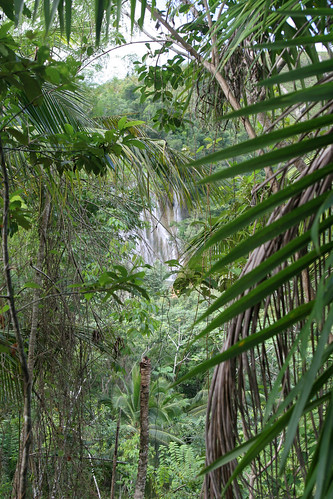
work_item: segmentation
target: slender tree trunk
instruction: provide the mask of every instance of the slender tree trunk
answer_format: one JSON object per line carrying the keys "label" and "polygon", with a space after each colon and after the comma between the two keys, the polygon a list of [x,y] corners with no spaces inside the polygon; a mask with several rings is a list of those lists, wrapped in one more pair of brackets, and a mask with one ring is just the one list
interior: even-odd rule
{"label": "slender tree trunk", "polygon": [[19,499],[23,499],[27,497],[28,475],[28,462],[31,443],[31,380],[29,374],[28,365],[16,310],[10,270],[8,246],[8,224],[10,200],[9,197],[9,183],[5,159],[1,138],[0,139],[0,152],[3,188],[3,210],[2,233],[2,244],[4,272],[7,291],[7,297],[9,304],[12,323],[15,333],[20,363],[21,364],[23,387],[23,420],[22,437],[16,479],[14,482],[13,496]]}
{"label": "slender tree trunk", "polygon": [[117,423],[115,441],[115,445],[113,459],[112,477],[111,486],[110,499],[114,499],[115,495],[115,488],[116,468],[117,462],[118,448],[119,432],[120,428],[121,414],[121,409],[119,409],[118,419]]}
{"label": "slender tree trunk", "polygon": [[140,385],[140,446],[137,478],[134,496],[134,499],[143,499],[144,495],[146,480],[148,457],[149,429],[149,422],[148,418],[149,406],[149,391],[151,368],[150,358],[144,357],[140,363],[141,384]]}
{"label": "slender tree trunk", "polygon": [[37,335],[39,315],[39,299],[41,295],[42,283],[42,276],[40,270],[42,270],[45,257],[46,247],[46,239],[51,207],[51,201],[50,194],[46,192],[44,207],[41,218],[39,229],[39,246],[35,271],[35,282],[40,287],[34,289],[32,311],[30,335],[29,340],[28,363],[29,374],[32,380],[33,378],[33,371],[35,359],[35,351],[37,339]]}
{"label": "slender tree trunk", "polygon": [[[43,188],[42,186],[42,204],[44,202],[44,207],[41,211],[41,215],[39,223],[39,246],[37,255],[36,266],[34,267],[35,273],[34,281],[39,286],[33,292],[32,303],[31,324],[29,340],[29,345],[27,363],[31,386],[33,386],[34,378],[35,353],[37,341],[38,327],[40,312],[40,299],[42,291],[42,287],[43,281],[41,271],[45,260],[47,233],[49,222],[51,207],[51,198],[49,193],[47,192],[43,201]],[[31,428],[31,444],[33,447],[33,431]],[[39,490],[38,483],[35,490]],[[21,434],[21,442],[24,437]]]}

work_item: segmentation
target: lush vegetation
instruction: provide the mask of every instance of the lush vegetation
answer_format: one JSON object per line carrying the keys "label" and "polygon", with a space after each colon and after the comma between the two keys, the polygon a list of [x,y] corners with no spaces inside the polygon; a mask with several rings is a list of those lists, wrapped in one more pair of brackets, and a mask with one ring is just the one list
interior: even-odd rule
{"label": "lush vegetation", "polygon": [[[179,0],[160,7],[154,3],[56,0],[40,2],[0,0],[0,123],[2,275],[0,301],[0,497],[44,497],[222,497],[231,498],[302,497],[329,498],[333,496],[332,425],[332,201],[332,64],[331,2],[250,0],[221,2]],[[126,43],[126,25],[132,33],[141,29],[146,37],[147,52],[124,80],[114,79],[99,87],[81,75],[106,51]],[[180,209],[182,216],[168,218],[164,231],[172,234],[178,253],[167,261],[149,265],[137,248],[144,234],[152,234],[168,212]]]}

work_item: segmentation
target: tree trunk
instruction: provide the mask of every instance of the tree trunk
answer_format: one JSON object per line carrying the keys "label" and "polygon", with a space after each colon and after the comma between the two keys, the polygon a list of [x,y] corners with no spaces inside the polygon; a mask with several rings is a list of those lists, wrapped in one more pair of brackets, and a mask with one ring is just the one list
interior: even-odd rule
{"label": "tree trunk", "polygon": [[[33,386],[34,380],[34,375],[35,353],[37,343],[38,327],[40,315],[40,300],[42,292],[43,279],[42,278],[42,270],[44,263],[46,251],[47,230],[48,230],[51,208],[51,197],[48,191],[44,196],[42,195],[41,205],[43,202],[43,197],[45,197],[44,202],[44,206],[41,210],[41,215],[39,225],[39,246],[37,255],[36,266],[31,265],[35,270],[34,282],[40,287],[33,289],[32,306],[31,323],[27,361],[29,375],[31,386]],[[35,477],[32,481],[33,487],[38,491],[39,487]],[[31,428],[31,445],[33,448],[33,428]],[[25,436],[21,433],[21,442]],[[41,191],[43,193],[43,186]],[[34,477],[34,473],[31,475]]]}
{"label": "tree trunk", "polygon": [[117,463],[118,447],[119,434],[121,417],[121,410],[120,408],[119,412],[116,430],[115,443],[115,445],[113,459],[112,477],[111,486],[110,499],[114,499],[115,495],[115,487],[116,467]]}
{"label": "tree trunk", "polygon": [[11,277],[11,271],[9,262],[8,239],[8,225],[10,204],[9,191],[9,183],[6,164],[1,139],[0,137],[0,151],[1,165],[3,180],[3,205],[2,238],[3,263],[5,279],[7,291],[7,299],[9,303],[11,318],[15,333],[20,363],[22,372],[23,396],[23,413],[22,444],[19,455],[16,478],[14,482],[13,494],[14,498],[23,499],[27,496],[28,478],[28,462],[31,443],[31,381],[29,373],[26,354],[24,349],[24,345],[16,310],[14,294]]}
{"label": "tree trunk", "polygon": [[44,207],[41,218],[39,230],[39,246],[35,271],[35,282],[39,287],[33,290],[33,299],[31,325],[29,341],[28,362],[28,368],[31,379],[33,379],[33,372],[35,360],[35,353],[39,316],[39,300],[41,295],[42,285],[43,284],[41,271],[44,263],[46,248],[46,240],[51,208],[51,198],[49,193],[46,193]]}
{"label": "tree trunk", "polygon": [[149,390],[151,367],[150,359],[144,357],[140,363],[141,384],[140,387],[140,446],[137,478],[134,496],[134,499],[140,499],[144,498],[144,493],[146,480],[148,457],[149,429],[148,413],[149,411]]}

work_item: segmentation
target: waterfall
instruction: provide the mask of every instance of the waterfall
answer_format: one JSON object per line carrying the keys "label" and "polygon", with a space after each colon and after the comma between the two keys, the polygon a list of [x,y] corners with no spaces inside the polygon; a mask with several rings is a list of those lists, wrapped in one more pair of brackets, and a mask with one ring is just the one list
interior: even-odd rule
{"label": "waterfall", "polygon": [[174,259],[179,260],[181,253],[180,243],[177,237],[177,229],[173,222],[179,222],[187,216],[187,210],[181,204],[175,194],[172,204],[169,200],[156,200],[155,205],[152,211],[144,210],[141,214],[141,219],[148,224],[146,228],[140,231],[136,252],[141,255],[144,260],[147,264],[153,265],[156,260],[162,262]]}

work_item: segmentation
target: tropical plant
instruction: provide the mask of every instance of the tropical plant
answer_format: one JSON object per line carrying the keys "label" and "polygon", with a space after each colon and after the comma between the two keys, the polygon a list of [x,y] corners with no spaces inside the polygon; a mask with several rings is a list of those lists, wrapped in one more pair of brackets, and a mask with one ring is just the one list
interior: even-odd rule
{"label": "tropical plant", "polygon": [[[177,59],[168,63],[170,71],[141,69],[142,77],[160,97],[173,102],[168,85],[176,90],[178,77],[189,86],[193,73],[202,85],[197,87],[222,116],[227,105],[235,110],[228,118],[239,117],[251,140],[206,157],[205,162],[218,161],[249,153],[254,157],[208,177],[206,183],[212,184],[223,179],[264,169],[266,179],[254,188],[254,206],[235,220],[216,230],[189,264],[195,269],[200,255],[238,230],[254,223],[257,230],[210,269],[208,274],[218,276],[223,268],[251,252],[240,278],[216,300],[202,318],[213,312],[218,314],[202,332],[202,336],[223,327],[226,340],[222,352],[194,369],[187,378],[217,365],[211,385],[208,404],[206,496],[241,497],[248,489],[250,497],[299,496],[332,497],[331,419],[333,403],[332,399],[331,330],[332,323],[331,238],[332,111],[331,2],[287,1],[245,0],[241,2],[194,3],[182,2],[172,11],[163,13],[143,2],[139,25],[143,25],[145,10],[149,10],[170,35],[162,51],[174,43],[184,50],[180,57],[194,59],[197,71],[185,73]],[[98,0],[96,4],[96,32],[99,39],[104,14],[109,18],[111,4]],[[47,4],[45,16],[48,29],[58,8],[62,20],[64,1]],[[189,22],[178,28],[172,26],[172,16],[179,13],[192,15]],[[7,16],[18,19],[23,8],[23,2],[16,2],[13,11],[3,2]],[[323,43],[327,60],[320,60],[316,43]],[[184,110],[175,108],[172,126],[176,126]],[[131,2],[131,25],[135,20],[135,2]],[[66,33],[70,37],[71,19],[67,14]],[[161,121],[167,118],[167,113],[161,111]],[[118,4],[117,23],[121,17]]]}
{"label": "tropical plant", "polygon": [[[255,116],[255,123],[267,122],[259,136],[208,156],[194,164],[223,160],[251,152],[254,157],[212,175],[204,181],[209,183],[270,167],[270,175],[253,190],[260,202],[234,220],[216,230],[190,261],[190,266],[195,267],[201,254],[244,227],[257,221],[257,230],[211,267],[207,274],[217,277],[219,273],[242,257],[250,255],[239,279],[215,300],[199,321],[218,311],[198,338],[224,327],[225,341],[221,353],[199,365],[182,380],[216,366],[211,385],[208,406],[206,437],[207,447],[205,488],[207,496],[243,497],[247,488],[251,497],[296,496],[330,497],[332,493],[332,471],[330,454],[332,397],[331,331],[332,323],[332,281],[329,273],[332,260],[331,224],[332,124],[332,60],[326,58],[330,53],[330,1],[319,7],[312,2],[280,3],[275,6],[245,2],[234,4],[229,2],[215,26],[225,26],[223,69],[237,51],[241,57],[250,51],[253,63],[263,61],[268,78],[259,82],[262,99],[223,118]],[[319,40],[326,45],[325,60],[320,60],[315,44]],[[241,94],[248,103],[248,83],[245,79]]]}
{"label": "tropical plant", "polygon": [[[59,234],[63,229],[73,217],[71,210],[75,189],[92,175],[117,178],[121,170],[135,174],[141,200],[152,188],[156,193],[164,184],[163,195],[169,197],[180,190],[191,204],[194,198],[193,178],[192,188],[181,172],[186,159],[169,150],[164,144],[149,139],[140,127],[141,121],[128,121],[126,116],[95,121],[87,118],[83,100],[74,82],[77,65],[54,61],[47,46],[39,47],[34,60],[19,54],[19,45],[12,35],[12,23],[4,22],[0,29],[1,49],[0,66],[2,74],[0,90],[2,101],[0,132],[0,149],[3,191],[3,220],[2,224],[3,258],[6,294],[1,297],[10,303],[2,308],[2,315],[9,310],[12,318],[7,321],[13,328],[1,342],[1,351],[4,358],[1,368],[7,391],[13,391],[20,385],[15,381],[18,369],[22,374],[24,420],[22,431],[22,444],[17,467],[14,494],[24,498],[28,488],[28,459],[32,443],[32,390],[40,365],[36,360],[36,351],[40,355],[41,321],[46,327],[47,313],[41,314],[40,301],[51,304],[48,296],[52,288],[61,303],[61,308],[69,322],[74,321],[76,306],[63,298],[64,290],[59,284],[59,262],[50,264],[52,258],[48,258],[49,269],[45,268],[46,248],[50,249],[57,239],[69,247]],[[12,274],[9,236],[16,234],[22,229],[29,230],[35,220],[39,240],[35,264],[31,263],[30,280],[22,284],[24,289],[33,289],[31,307],[24,301],[24,308],[29,307],[31,311],[31,321],[27,328],[23,327],[23,318],[16,309],[24,295],[16,296],[14,290],[17,283]],[[142,273],[119,265],[106,270],[94,282],[83,283],[82,273],[76,265],[80,283],[72,282],[71,297],[78,295],[90,299],[93,294],[103,293],[105,299],[112,297],[115,302],[121,303],[117,292],[131,292],[148,297],[142,286]],[[75,403],[66,407],[68,419],[72,420]],[[59,344],[61,328],[52,327],[59,335],[54,344]],[[42,391],[45,380],[52,370],[43,374]],[[91,344],[91,332],[88,327],[88,343]],[[59,486],[55,480],[49,491]],[[58,251],[53,247],[53,259]],[[61,465],[54,468],[61,473]],[[55,306],[49,304],[49,311]],[[33,217],[36,208],[37,216]]]}
{"label": "tropical plant", "polygon": [[186,444],[179,445],[178,443],[170,442],[168,446],[160,449],[159,464],[154,477],[154,490],[157,497],[163,497],[168,498],[177,497],[181,499],[200,495],[201,479],[197,476],[204,461],[203,457],[195,455],[190,445]]}
{"label": "tropical plant", "polygon": [[[170,392],[168,381],[160,377],[151,382],[149,397],[149,430],[151,441],[167,445],[171,440],[182,444],[182,440],[174,435],[170,428],[174,423],[174,421],[181,413],[188,403],[175,391]],[[140,418],[140,372],[136,365],[132,371],[130,380],[123,379],[123,389],[116,385],[114,389],[112,399],[102,398],[99,403],[115,408],[121,409],[122,420],[126,423],[127,429],[134,433],[139,430]]]}

